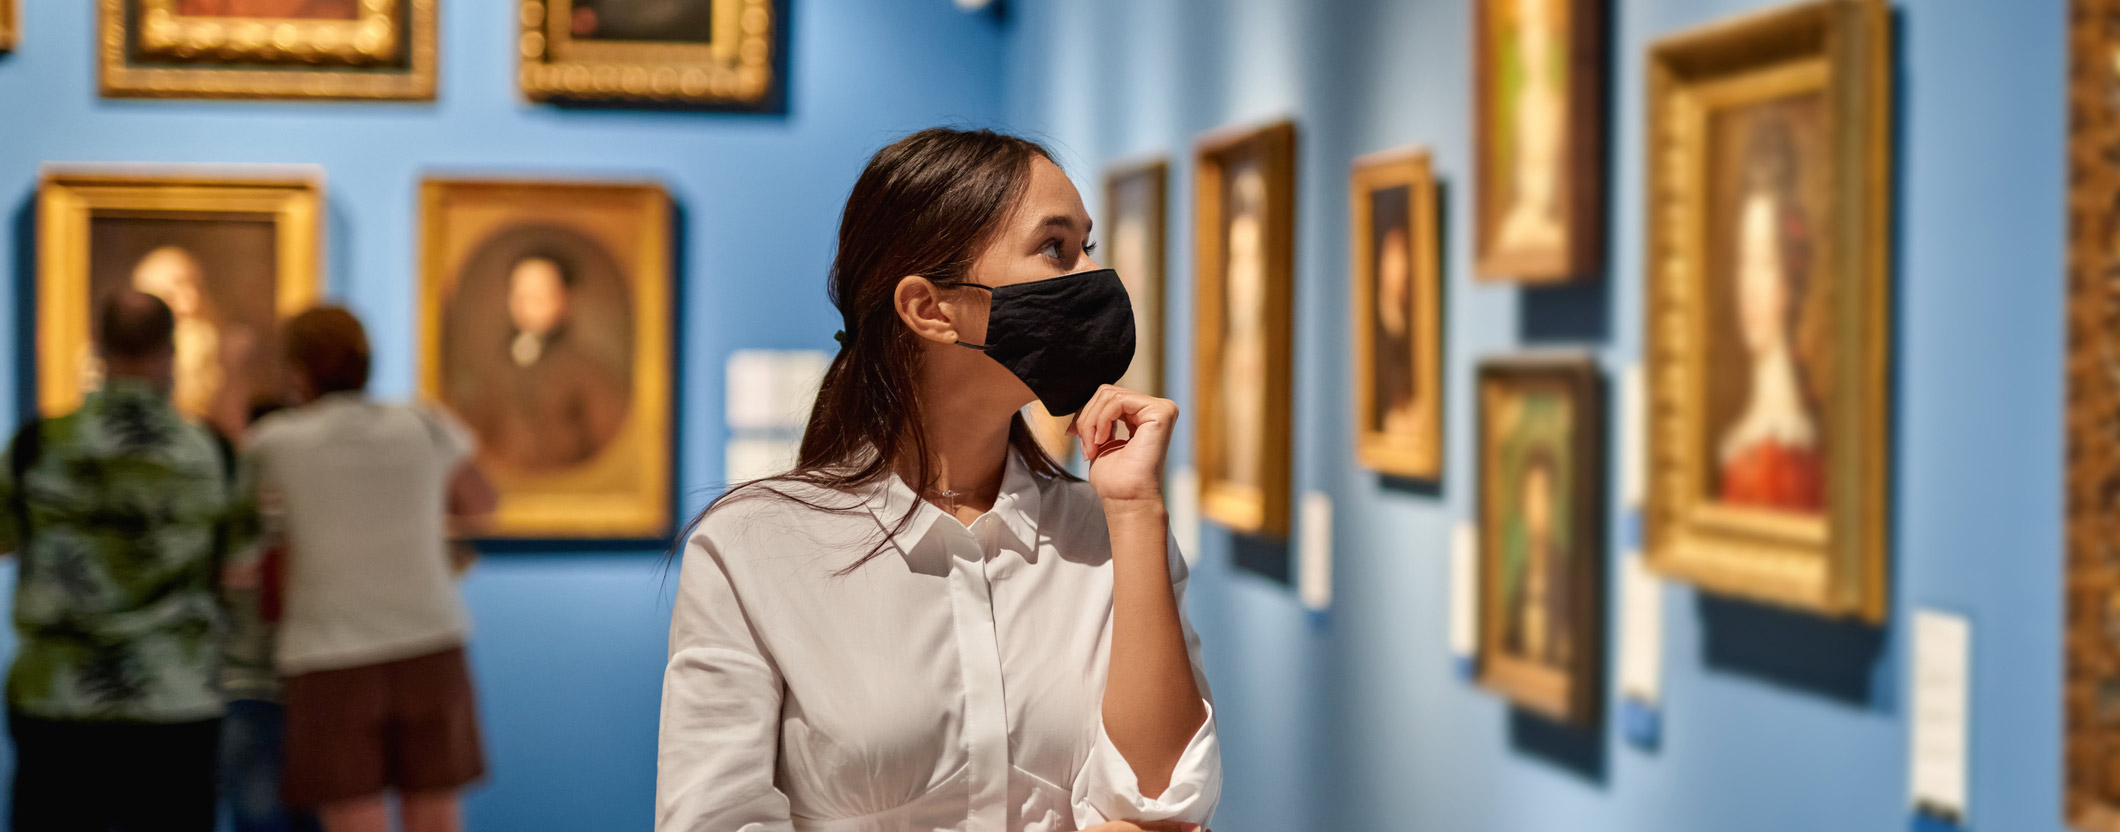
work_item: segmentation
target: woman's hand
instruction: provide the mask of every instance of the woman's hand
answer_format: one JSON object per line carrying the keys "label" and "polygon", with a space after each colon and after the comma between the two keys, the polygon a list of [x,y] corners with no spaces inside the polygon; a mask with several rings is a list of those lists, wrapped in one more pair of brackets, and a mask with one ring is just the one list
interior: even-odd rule
{"label": "woman's hand", "polygon": [[[1162,476],[1165,457],[1179,410],[1174,402],[1106,384],[1095,393],[1068,429],[1079,438],[1084,458],[1090,462],[1089,483],[1107,504],[1115,504],[1163,507]],[[1123,423],[1129,432],[1125,439],[1118,438],[1117,427]]]}
{"label": "woman's hand", "polygon": [[1169,821],[1137,822],[1113,821],[1090,827],[1082,832],[1207,832],[1204,828],[1194,824]]}

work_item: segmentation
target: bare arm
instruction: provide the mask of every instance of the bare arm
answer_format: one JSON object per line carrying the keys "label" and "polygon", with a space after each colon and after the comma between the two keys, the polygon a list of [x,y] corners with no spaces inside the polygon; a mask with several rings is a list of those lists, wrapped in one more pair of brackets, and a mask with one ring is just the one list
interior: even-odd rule
{"label": "bare arm", "polygon": [[498,505],[497,491],[483,470],[474,462],[468,461],[458,466],[452,474],[448,486],[446,510],[452,536],[459,537],[475,536],[483,530],[487,521]]}
{"label": "bare arm", "polygon": [[[1113,622],[1107,686],[1101,708],[1105,732],[1133,771],[1143,796],[1161,795],[1168,787],[1177,763],[1208,716],[1194,676],[1169,568],[1168,519],[1160,486],[1163,458],[1177,410],[1174,403],[1108,385],[1086,406],[1077,422],[1086,458],[1091,460],[1090,480],[1103,501],[1111,541],[1113,578]],[[1128,439],[1116,439],[1116,424],[1124,422],[1130,431]]]}

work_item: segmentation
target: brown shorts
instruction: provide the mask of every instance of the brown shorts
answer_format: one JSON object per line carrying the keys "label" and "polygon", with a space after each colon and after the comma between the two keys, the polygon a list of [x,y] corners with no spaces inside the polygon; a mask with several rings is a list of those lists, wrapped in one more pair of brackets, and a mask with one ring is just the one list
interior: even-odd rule
{"label": "brown shorts", "polygon": [[286,730],[282,784],[284,802],[296,808],[311,808],[376,795],[391,789],[406,792],[454,790],[477,781],[485,774],[474,692],[462,647],[437,653],[361,667],[312,672],[290,677],[285,682]]}

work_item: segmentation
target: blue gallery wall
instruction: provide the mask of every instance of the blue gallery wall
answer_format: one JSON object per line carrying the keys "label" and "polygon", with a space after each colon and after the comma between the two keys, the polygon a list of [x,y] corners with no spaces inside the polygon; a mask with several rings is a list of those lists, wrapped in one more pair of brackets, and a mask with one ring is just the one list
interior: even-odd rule
{"label": "blue gallery wall", "polygon": [[[990,17],[960,14],[945,0],[794,0],[789,111],[776,115],[563,111],[520,103],[514,87],[515,0],[449,0],[443,3],[443,63],[438,102],[384,104],[103,100],[95,94],[93,3],[76,0],[25,0],[20,49],[0,58],[0,213],[13,229],[32,211],[38,165],[45,162],[251,162],[320,164],[328,178],[327,277],[330,294],[352,305],[370,324],[377,351],[377,392],[408,396],[415,379],[417,182],[424,171],[647,178],[664,181],[683,209],[678,479],[689,512],[722,477],[723,361],[736,348],[828,348],[837,320],[822,293],[839,206],[866,156],[895,136],[934,123],[989,123],[1001,114],[1002,28]],[[491,555],[476,569],[465,588],[475,622],[473,657],[486,718],[492,778],[469,802],[471,828],[508,832],[646,829],[651,818],[656,720],[670,601],[661,556],[646,550]],[[0,263],[26,262],[15,234],[0,234]],[[0,368],[27,363],[10,336],[0,339]],[[23,296],[0,291],[0,321],[14,321]],[[16,384],[0,384],[0,412],[14,413]]]}
{"label": "blue gallery wall", "polygon": [[[1233,539],[1210,528],[1192,585],[1192,612],[1205,638],[1228,775],[1217,830],[1398,829],[1457,832],[1907,829],[1906,630],[1916,606],[1965,613],[1975,626],[1970,828],[2015,831],[2061,829],[2061,529],[2067,11],[2062,0],[1925,0],[1898,3],[1894,287],[1896,293],[1892,622],[1874,631],[1666,589],[1663,743],[1644,751],[1619,734],[1608,666],[1605,726],[1577,735],[1522,718],[1451,671],[1445,643],[1449,528],[1474,514],[1472,373],[1479,358],[1528,346],[1590,348],[1612,376],[1642,356],[1644,50],[1661,35],[1769,5],[1761,0],[1612,0],[1611,256],[1603,284],[1555,291],[1480,285],[1471,280],[1470,0],[1018,0],[1009,36],[1009,122],[1056,142],[1092,200],[1105,164],[1150,153],[1172,157],[1168,392],[1183,403],[1191,389],[1191,147],[1198,133],[1226,124],[1294,117],[1298,124],[1295,488],[1334,497],[1335,605],[1321,621],[1306,615],[1289,586],[1231,567]],[[1434,492],[1396,487],[1352,461],[1346,172],[1357,154],[1412,144],[1430,147],[1445,190],[1446,476]],[[1189,431],[1181,426],[1178,457],[1190,457]]]}

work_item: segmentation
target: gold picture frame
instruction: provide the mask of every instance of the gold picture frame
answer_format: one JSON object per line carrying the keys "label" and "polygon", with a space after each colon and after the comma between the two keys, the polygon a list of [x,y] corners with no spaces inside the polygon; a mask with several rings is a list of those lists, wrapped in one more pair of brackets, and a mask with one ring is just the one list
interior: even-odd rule
{"label": "gold picture frame", "polygon": [[2064,818],[2069,827],[2088,832],[2120,832],[2120,717],[2110,705],[2113,690],[2120,689],[2120,639],[2113,638],[2114,611],[2120,608],[2120,564],[2112,557],[2120,511],[2112,497],[2120,491],[2120,447],[2111,426],[2120,404],[2120,331],[2112,312],[2120,302],[2120,249],[2113,245],[2113,232],[2120,219],[2120,173],[2110,161],[2120,149],[2120,106],[2115,105],[2114,91],[2120,88],[2120,30],[2110,24],[2120,12],[2117,0],[2071,0],[2069,181],[2067,458],[2065,559]]}
{"label": "gold picture frame", "polygon": [[519,0],[519,84],[524,96],[533,101],[691,106],[767,107],[780,91],[783,47],[778,30],[785,25],[777,0],[701,0],[711,3],[711,23],[706,41],[582,38],[574,34],[576,0]]}
{"label": "gold picture frame", "polygon": [[19,40],[20,22],[19,0],[0,0],[0,52],[7,52],[14,49]]}
{"label": "gold picture frame", "polygon": [[[1350,175],[1351,246],[1357,455],[1363,466],[1394,476],[1426,480],[1440,480],[1442,462],[1440,217],[1436,183],[1429,153],[1424,149],[1401,149],[1358,157]],[[1400,332],[1393,333],[1387,314],[1395,318]],[[1395,299],[1387,306],[1383,300],[1388,289]]]}
{"label": "gold picture frame", "polygon": [[1647,514],[1648,557],[1655,569],[1714,592],[1880,624],[1887,614],[1887,488],[1890,384],[1889,133],[1891,107],[1889,10],[1881,0],[1829,0],[1772,10],[1665,39],[1652,47],[1649,64],[1649,376],[1651,452]]}
{"label": "gold picture frame", "polygon": [[[139,170],[54,168],[44,172],[39,189],[36,323],[37,411],[48,416],[72,411],[95,381],[91,323],[96,297],[123,281],[174,300],[162,286],[179,282],[183,302],[171,303],[178,316],[176,402],[193,417],[205,417],[203,403],[213,399],[219,360],[217,345],[224,334],[241,327],[258,343],[269,344],[277,321],[315,305],[320,291],[322,175],[282,170]],[[276,351],[260,349],[252,361],[253,390],[277,380]]]}
{"label": "gold picture frame", "polygon": [[[652,539],[668,534],[672,516],[673,213],[669,196],[658,184],[429,178],[421,183],[421,392],[460,418],[480,441],[479,458],[500,491],[500,505],[487,532],[497,538]],[[533,274],[532,260],[549,264],[548,278]]]}
{"label": "gold picture frame", "polygon": [[214,15],[184,15],[179,0],[99,0],[99,68],[101,93],[106,97],[275,99],[433,100],[438,75],[437,10],[440,0],[358,0],[351,19],[221,17]]}
{"label": "gold picture frame", "polygon": [[1196,372],[1196,464],[1201,480],[1202,515],[1237,532],[1284,539],[1290,526],[1294,211],[1296,130],[1293,122],[1283,121],[1261,127],[1232,128],[1208,134],[1197,144],[1195,162]]}
{"label": "gold picture frame", "polygon": [[186,15],[180,0],[139,0],[138,47],[143,54],[179,60],[255,61],[265,63],[307,62],[357,65],[386,62],[396,57],[401,45],[400,0],[357,0],[351,19],[282,19]]}
{"label": "gold picture frame", "polygon": [[1594,360],[1578,353],[1516,355],[1484,361],[1479,370],[1479,624],[1476,656],[1480,683],[1518,706],[1558,722],[1585,725],[1596,721],[1603,648],[1604,395],[1601,377]]}
{"label": "gold picture frame", "polygon": [[1608,0],[1474,0],[1474,85],[1476,153],[1475,274],[1483,280],[1554,284],[1592,277],[1599,273],[1605,250],[1607,35]]}

